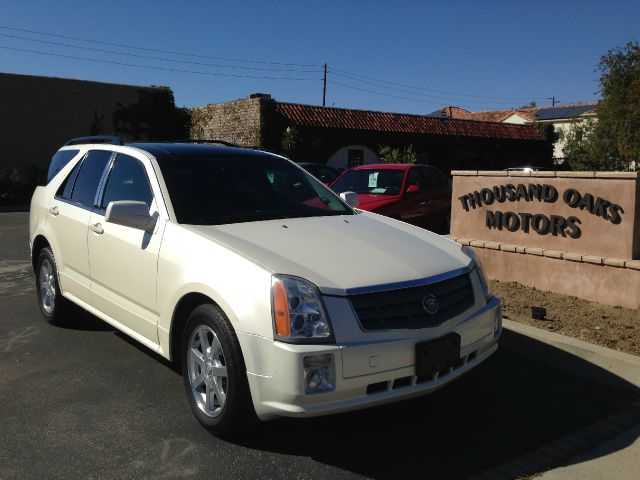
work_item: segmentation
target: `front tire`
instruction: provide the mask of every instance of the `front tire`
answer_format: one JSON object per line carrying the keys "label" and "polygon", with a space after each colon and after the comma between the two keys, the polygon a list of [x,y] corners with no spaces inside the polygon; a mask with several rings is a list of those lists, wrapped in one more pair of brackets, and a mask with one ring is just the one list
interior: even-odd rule
{"label": "front tire", "polygon": [[209,303],[198,307],[191,313],[184,332],[181,347],[181,362],[183,379],[190,406],[200,424],[217,436],[227,438],[236,436],[247,430],[254,422],[256,417],[251,398],[246,375],[246,370],[240,346],[232,326],[220,308]]}
{"label": "front tire", "polygon": [[57,268],[55,260],[51,249],[48,247],[40,250],[37,261],[36,276],[36,285],[39,308],[46,321],[52,325],[62,325],[64,322],[64,316],[68,310],[69,302],[62,295],[59,286]]}

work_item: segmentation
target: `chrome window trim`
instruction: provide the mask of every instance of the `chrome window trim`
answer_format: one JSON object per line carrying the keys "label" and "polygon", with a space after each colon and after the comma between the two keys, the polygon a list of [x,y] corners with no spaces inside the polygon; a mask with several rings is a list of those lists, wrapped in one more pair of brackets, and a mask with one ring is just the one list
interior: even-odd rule
{"label": "chrome window trim", "polygon": [[353,295],[373,293],[412,287],[421,286],[425,286],[436,283],[469,273],[473,270],[474,266],[472,261],[465,267],[433,276],[420,279],[393,283],[347,289],[340,289],[328,287],[320,287],[320,290],[323,295],[339,297],[344,297]]}
{"label": "chrome window trim", "polygon": [[100,204],[107,180],[112,169],[118,152],[112,151],[110,157],[104,169],[100,180],[97,187],[96,192],[94,199],[94,209],[98,211],[103,210],[100,208]]}

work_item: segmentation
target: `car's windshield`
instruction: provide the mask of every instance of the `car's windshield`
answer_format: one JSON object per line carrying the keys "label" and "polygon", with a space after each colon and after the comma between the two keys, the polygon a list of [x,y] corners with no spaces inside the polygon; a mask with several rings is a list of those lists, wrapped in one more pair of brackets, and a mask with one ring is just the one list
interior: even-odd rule
{"label": "car's windshield", "polygon": [[158,160],[173,206],[178,222],[185,224],[223,224],[286,218],[338,215],[350,215],[354,212],[336,197],[330,190],[302,170],[282,158],[261,156],[251,157],[234,156],[226,158],[162,158]]}
{"label": "car's windshield", "polygon": [[348,171],[331,186],[334,191],[339,192],[351,191],[363,194],[398,195],[401,191],[405,170],[393,169],[363,169]]}

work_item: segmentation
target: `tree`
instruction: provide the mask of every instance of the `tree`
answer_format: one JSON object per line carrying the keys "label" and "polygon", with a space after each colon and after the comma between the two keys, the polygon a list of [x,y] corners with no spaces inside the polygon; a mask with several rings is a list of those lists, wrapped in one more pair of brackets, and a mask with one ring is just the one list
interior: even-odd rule
{"label": "tree", "polygon": [[570,127],[565,134],[565,143],[563,149],[563,155],[571,167],[576,170],[599,170],[599,165],[594,150],[594,143],[591,139],[594,133],[596,122],[592,119],[584,120],[574,119]]}
{"label": "tree", "polygon": [[404,148],[392,147],[389,145],[380,145],[379,148],[378,155],[383,163],[416,163],[417,159],[417,155],[412,145],[405,146]]}
{"label": "tree", "polygon": [[521,106],[517,109],[522,109],[533,108],[537,107],[537,103],[534,101],[532,101],[527,104]]}
{"label": "tree", "polygon": [[567,144],[564,149],[564,155],[569,159],[573,168],[599,170],[626,170],[640,162],[640,43],[630,42],[623,47],[614,48],[601,57],[597,67],[601,74],[599,83],[602,100],[598,105],[598,120],[594,123],[576,122],[568,133]]}
{"label": "tree", "polygon": [[281,146],[286,155],[291,158],[295,158],[297,154],[300,149],[300,134],[298,129],[294,126],[289,126],[284,130],[281,141]]}
{"label": "tree", "polygon": [[555,130],[555,126],[551,123],[547,123],[533,122],[532,126],[536,129],[541,137],[545,141],[546,145],[547,154],[547,158],[553,157],[554,147],[555,142],[559,139],[559,134]]}

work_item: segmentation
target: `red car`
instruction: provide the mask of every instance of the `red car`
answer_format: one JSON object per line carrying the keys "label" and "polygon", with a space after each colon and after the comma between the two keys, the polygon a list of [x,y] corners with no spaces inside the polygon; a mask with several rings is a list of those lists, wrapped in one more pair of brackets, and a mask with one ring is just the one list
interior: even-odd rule
{"label": "red car", "polygon": [[345,172],[329,186],[337,193],[352,191],[358,194],[359,204],[358,208],[394,218],[440,233],[448,233],[450,218],[452,188],[449,179],[439,170],[431,166],[407,164],[374,164],[359,166]]}

